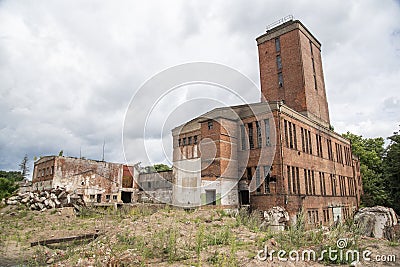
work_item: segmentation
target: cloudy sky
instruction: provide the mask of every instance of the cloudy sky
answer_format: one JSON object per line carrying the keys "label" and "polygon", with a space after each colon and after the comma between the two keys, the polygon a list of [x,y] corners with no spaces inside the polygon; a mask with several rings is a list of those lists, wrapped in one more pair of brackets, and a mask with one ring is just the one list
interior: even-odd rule
{"label": "cloudy sky", "polygon": [[[105,139],[105,160],[123,162],[122,130],[126,111],[131,99],[143,84],[154,75],[168,68],[179,64],[198,61],[219,63],[237,70],[259,85],[257,48],[255,38],[264,32],[267,25],[289,14],[302,21],[321,42],[324,71],[332,125],[339,134],[348,131],[368,137],[388,136],[399,127],[400,115],[400,1],[381,0],[329,1],[294,0],[268,1],[116,1],[34,1],[2,0],[0,7],[0,169],[7,170],[16,169],[25,153],[31,158],[56,153],[62,150],[68,156],[82,156],[101,160],[103,143]],[[168,105],[175,107],[175,123],[198,115],[212,105],[235,104],[235,100],[226,100],[223,94],[217,93],[213,103],[204,103],[200,100],[189,102],[183,112],[178,112],[189,95],[187,91],[169,99]],[[157,157],[158,145],[149,143],[150,149],[155,156],[154,161],[163,161],[162,153]],[[146,161],[139,150],[131,160]],[[168,136],[173,123],[165,123],[164,136]],[[252,101],[258,101],[259,95],[254,94]]]}

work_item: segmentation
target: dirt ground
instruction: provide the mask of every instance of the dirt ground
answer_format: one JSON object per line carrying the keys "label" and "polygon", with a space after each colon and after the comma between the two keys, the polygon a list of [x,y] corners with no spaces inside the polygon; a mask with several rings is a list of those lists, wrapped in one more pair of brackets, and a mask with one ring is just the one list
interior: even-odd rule
{"label": "dirt ground", "polygon": [[[200,210],[188,211],[172,209],[167,206],[160,208],[141,206],[125,208],[116,211],[112,209],[83,209],[80,216],[76,216],[72,209],[50,210],[43,212],[25,210],[23,206],[5,206],[0,211],[0,266],[170,266],[333,266],[340,262],[348,266],[351,261],[330,260],[326,255],[323,260],[307,261],[279,260],[276,251],[272,259],[259,260],[257,256],[259,252],[261,257],[267,255],[263,252],[266,246],[269,252],[282,250],[292,252],[293,260],[296,252],[300,254],[308,248],[319,252],[329,246],[335,248],[337,238],[344,238],[350,245],[344,249],[357,249],[362,252],[368,250],[372,253],[369,257],[372,261],[361,260],[356,266],[400,266],[396,262],[400,252],[399,243],[357,236],[345,227],[333,230],[321,229],[317,231],[302,232],[301,230],[290,230],[279,233],[273,233],[268,230],[259,229],[260,222],[256,216],[239,214],[235,217],[223,211],[211,210]],[[45,246],[30,246],[31,242],[94,233],[99,232],[98,238],[81,241],[74,241],[57,243]],[[378,262],[376,256],[386,260],[386,262]],[[288,258],[287,254],[281,258]]]}

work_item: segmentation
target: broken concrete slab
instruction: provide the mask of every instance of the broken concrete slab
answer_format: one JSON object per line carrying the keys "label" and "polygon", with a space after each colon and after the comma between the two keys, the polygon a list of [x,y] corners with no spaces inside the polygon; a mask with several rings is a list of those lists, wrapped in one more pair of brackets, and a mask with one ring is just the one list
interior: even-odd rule
{"label": "broken concrete slab", "polygon": [[260,227],[268,227],[273,231],[282,231],[286,228],[285,227],[289,221],[289,214],[283,207],[277,206],[269,209],[263,213],[263,222]]}
{"label": "broken concrete slab", "polygon": [[6,202],[7,205],[17,205],[19,202],[16,200],[12,200],[8,199]]}
{"label": "broken concrete slab", "polygon": [[398,224],[398,219],[397,215],[392,208],[385,207],[381,206],[376,206],[374,207],[370,207],[362,208],[355,213],[354,217],[354,221],[358,226],[360,233],[365,236],[379,238],[384,238],[390,240],[394,239],[394,232],[393,227]]}

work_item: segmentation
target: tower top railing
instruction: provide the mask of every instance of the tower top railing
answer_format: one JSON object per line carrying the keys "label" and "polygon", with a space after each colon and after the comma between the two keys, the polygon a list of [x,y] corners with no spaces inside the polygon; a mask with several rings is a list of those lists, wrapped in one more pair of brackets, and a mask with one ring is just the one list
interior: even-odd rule
{"label": "tower top railing", "polygon": [[266,31],[268,31],[273,28],[286,22],[291,21],[294,19],[293,15],[288,15],[270,24],[266,27]]}

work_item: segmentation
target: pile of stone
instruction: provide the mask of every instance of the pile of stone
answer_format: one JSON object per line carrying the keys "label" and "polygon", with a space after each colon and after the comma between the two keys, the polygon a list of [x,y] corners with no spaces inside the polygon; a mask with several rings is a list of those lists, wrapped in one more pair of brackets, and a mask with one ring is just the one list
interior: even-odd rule
{"label": "pile of stone", "polygon": [[81,206],[85,204],[82,199],[78,197],[71,196],[64,188],[56,188],[44,190],[40,192],[26,192],[20,193],[7,199],[6,202],[7,205],[18,205],[22,204],[28,206],[31,210],[35,210],[44,211],[50,209],[72,206]]}

